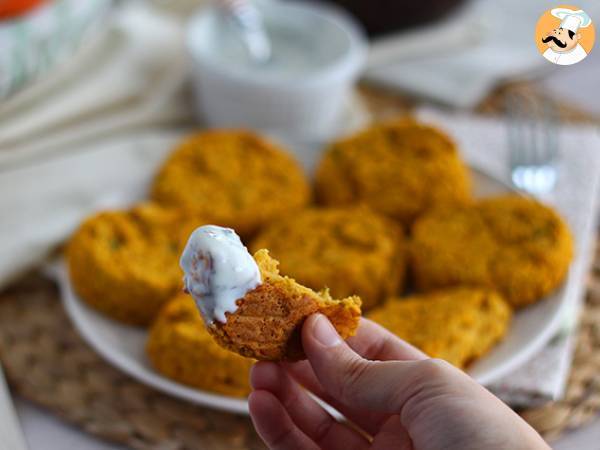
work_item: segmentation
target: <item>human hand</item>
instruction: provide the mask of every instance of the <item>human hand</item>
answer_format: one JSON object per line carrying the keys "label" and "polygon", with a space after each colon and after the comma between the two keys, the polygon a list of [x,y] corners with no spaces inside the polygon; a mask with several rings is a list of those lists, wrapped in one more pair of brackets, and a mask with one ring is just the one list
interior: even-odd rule
{"label": "human hand", "polygon": [[[450,450],[484,449],[488,450],[513,449],[525,450],[550,449],[541,437],[523,420],[502,402],[460,370],[443,361],[432,359],[371,321],[363,319],[356,335],[344,342],[324,315],[315,314],[307,319],[302,329],[302,340],[307,360],[292,364],[265,362],[257,362],[251,373],[252,392],[249,398],[250,413],[257,431],[271,450],[351,450],[355,449]],[[355,426],[338,423],[305,391],[310,391],[345,415]]]}

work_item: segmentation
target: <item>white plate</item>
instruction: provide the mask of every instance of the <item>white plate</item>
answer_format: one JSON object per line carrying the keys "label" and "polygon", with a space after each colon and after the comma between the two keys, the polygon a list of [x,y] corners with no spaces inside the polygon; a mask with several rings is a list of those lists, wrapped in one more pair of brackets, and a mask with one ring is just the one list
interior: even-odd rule
{"label": "white plate", "polygon": [[236,413],[248,414],[248,408],[246,400],[203,391],[180,384],[165,377],[153,370],[145,354],[145,347],[148,331],[142,328],[126,325],[112,320],[89,307],[76,296],[72,289],[69,279],[66,265],[62,260],[50,269],[51,274],[58,282],[64,307],[76,328],[87,343],[111,364],[141,382],[169,394],[201,405]]}
{"label": "white plate", "polygon": [[[83,337],[96,351],[110,363],[141,382],[172,395],[201,405],[236,413],[247,414],[248,409],[246,400],[214,394],[185,386],[162,376],[152,369],[145,355],[144,350],[147,332],[142,329],[121,324],[103,316],[87,306],[73,294],[68,277],[66,267],[61,263],[52,271],[60,286],[63,302],[68,314]],[[516,313],[508,333],[503,341],[469,368],[468,373],[484,385],[489,385],[520,366],[544,346],[557,330],[561,323],[562,313],[567,306],[567,300],[562,287],[549,297]],[[511,187],[476,170],[472,170],[476,196],[485,196],[512,191]]]}

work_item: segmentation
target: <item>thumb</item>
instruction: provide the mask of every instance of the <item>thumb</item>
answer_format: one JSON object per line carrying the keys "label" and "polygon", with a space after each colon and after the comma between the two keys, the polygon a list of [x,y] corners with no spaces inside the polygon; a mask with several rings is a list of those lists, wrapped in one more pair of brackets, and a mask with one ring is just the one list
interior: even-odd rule
{"label": "thumb", "polygon": [[435,387],[446,387],[453,383],[460,382],[460,372],[444,361],[433,359],[409,361],[370,361],[363,358],[352,350],[342,339],[326,317],[320,314],[315,314],[308,318],[302,330],[303,348],[317,378],[325,390],[338,401],[348,406],[393,414],[401,411],[408,400]]}

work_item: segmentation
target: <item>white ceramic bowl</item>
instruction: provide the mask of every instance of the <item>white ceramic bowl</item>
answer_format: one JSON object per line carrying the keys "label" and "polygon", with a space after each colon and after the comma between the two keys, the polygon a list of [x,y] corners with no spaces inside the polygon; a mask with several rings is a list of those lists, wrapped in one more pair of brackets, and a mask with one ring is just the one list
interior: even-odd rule
{"label": "white ceramic bowl", "polygon": [[201,10],[190,21],[187,34],[187,45],[192,61],[193,84],[198,115],[208,125],[220,127],[243,126],[266,132],[308,139],[328,139],[335,128],[334,124],[340,113],[366,58],[366,43],[361,30],[345,13],[327,6],[305,2],[260,0],[255,2],[269,28],[270,24],[282,30],[300,34],[312,43],[311,52],[316,62],[305,70],[281,72],[258,70],[250,64],[229,63],[216,54],[215,34],[225,32],[214,9],[209,8]]}

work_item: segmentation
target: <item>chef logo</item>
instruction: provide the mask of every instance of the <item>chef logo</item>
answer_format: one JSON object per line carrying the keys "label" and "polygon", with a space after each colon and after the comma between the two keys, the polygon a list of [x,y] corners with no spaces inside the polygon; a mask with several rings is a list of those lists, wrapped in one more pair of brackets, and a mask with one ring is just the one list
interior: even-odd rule
{"label": "chef logo", "polygon": [[595,38],[595,30],[590,16],[578,7],[564,5],[547,11],[540,17],[536,29],[536,43],[540,52],[545,59],[557,65],[571,65],[579,62],[584,59],[593,47]]}

